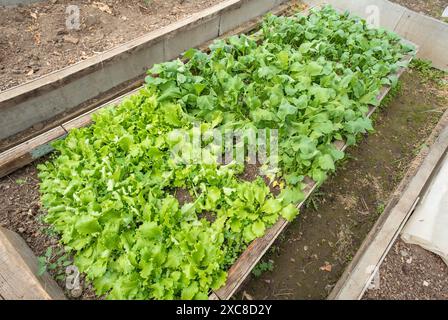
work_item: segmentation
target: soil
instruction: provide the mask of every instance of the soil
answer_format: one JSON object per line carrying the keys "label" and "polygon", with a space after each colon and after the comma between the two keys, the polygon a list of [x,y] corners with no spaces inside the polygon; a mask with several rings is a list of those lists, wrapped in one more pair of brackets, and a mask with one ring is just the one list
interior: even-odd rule
{"label": "soil", "polygon": [[375,126],[376,132],[365,137],[354,147],[349,148],[347,159],[342,162],[334,176],[330,178],[311,196],[301,214],[277,240],[262,260],[273,265],[273,270],[265,272],[258,278],[252,275],[235,298],[243,299],[249,296],[255,299],[322,299],[326,298],[359,248],[362,242],[384,209],[390,196],[401,180],[409,165],[424,143],[446,108],[448,89],[445,82],[443,88],[428,78],[428,74],[413,69],[404,74],[401,81],[401,89],[396,97],[388,100],[387,107],[375,113],[376,121]]}
{"label": "soil", "polygon": [[208,222],[213,223],[216,219],[216,214],[212,212],[208,211],[204,211],[199,214],[198,213],[198,218],[201,219],[206,219]]}
{"label": "soil", "polygon": [[377,287],[366,292],[363,299],[368,300],[376,300],[380,299],[395,300],[448,300],[448,267],[440,257],[415,245],[409,245],[399,239],[389,253],[379,270],[380,276],[380,280]]}
{"label": "soil", "polygon": [[184,204],[193,202],[195,200],[190,194],[188,190],[183,188],[177,188],[174,195],[178,201],[180,206],[183,206]]}
{"label": "soil", "polygon": [[250,164],[246,163],[244,169],[243,173],[238,176],[238,178],[244,181],[246,181],[251,182],[255,180],[259,177],[263,177],[262,178],[266,185],[267,186],[269,187],[270,191],[273,195],[277,196],[279,195],[281,191],[280,184],[281,181],[277,180],[271,181],[270,180],[267,176],[263,175],[260,174],[260,170],[261,164],[257,162],[256,164]]}
{"label": "soil", "polygon": [[[0,91],[5,90],[93,56],[108,49],[136,38],[146,33],[164,26],[218,3],[224,0],[103,0],[99,1],[83,0],[54,0],[15,7],[0,7]],[[65,26],[68,16],[66,11],[69,5],[77,5],[80,10],[80,28],[71,30]]]}
{"label": "soil", "polygon": [[[39,189],[39,180],[37,174],[37,165],[48,160],[48,156],[28,166],[23,168],[0,180],[0,226],[16,232],[22,237],[38,257],[44,256],[48,248],[51,248],[52,254],[48,262],[55,263],[64,253],[63,247],[59,243],[59,238],[49,225],[43,222],[42,219],[45,213],[41,208]],[[97,299],[93,289],[91,285],[85,283],[83,274],[80,277],[80,284],[83,289],[81,296],[73,297],[69,290],[64,289],[68,298],[81,298],[86,300]],[[57,267],[56,269],[48,270],[53,277],[62,288],[65,288],[65,278],[57,278],[66,271],[61,267]]]}
{"label": "soil", "polygon": [[47,229],[47,227],[41,220],[44,213],[40,208],[40,197],[36,165],[32,164],[0,180],[0,226],[6,227],[19,233],[25,240],[28,244],[32,244],[32,249],[38,256],[43,255],[47,248],[57,244],[57,238],[51,236]]}
{"label": "soil", "polygon": [[448,18],[442,18],[442,14],[445,8],[448,7],[448,0],[424,0],[426,1],[418,0],[390,0],[393,2],[397,3],[410,9],[414,11],[422,13],[443,21],[448,22]]}

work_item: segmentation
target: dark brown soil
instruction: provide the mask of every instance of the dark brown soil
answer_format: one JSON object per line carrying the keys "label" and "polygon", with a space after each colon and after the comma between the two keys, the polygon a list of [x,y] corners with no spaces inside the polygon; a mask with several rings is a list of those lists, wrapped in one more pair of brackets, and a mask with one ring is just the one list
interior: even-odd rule
{"label": "dark brown soil", "polygon": [[439,299],[448,300],[448,267],[439,256],[425,250],[418,246],[406,244],[399,239],[389,253],[379,270],[380,274],[380,279],[379,286],[372,290],[367,291],[364,297],[367,300],[379,299],[396,300],[430,300]]}
{"label": "dark brown soil", "polygon": [[423,0],[425,1],[419,0],[390,0],[393,2],[397,3],[410,9],[414,11],[422,13],[443,21],[448,22],[448,18],[442,18],[442,13],[447,6],[448,8],[448,0]]}
{"label": "dark brown soil", "polygon": [[[162,27],[218,3],[223,0],[103,0],[99,1],[83,0],[56,0],[15,7],[0,7],[0,91],[10,88],[80,61],[118,45],[136,38],[148,32]],[[80,30],[69,30],[66,26],[67,15],[66,10],[69,5],[77,5],[80,9]]]}
{"label": "dark brown soil", "polygon": [[35,165],[30,165],[0,180],[0,226],[13,230],[20,234],[31,247],[38,256],[43,255],[47,248],[57,244],[58,239],[51,236],[51,232],[47,229],[47,225],[41,221],[42,216],[44,213],[40,208],[40,199],[37,172]]}
{"label": "dark brown soil", "polygon": [[250,182],[254,181],[259,175],[259,170],[260,166],[257,162],[257,164],[246,164],[243,172],[240,176],[239,174],[239,179]]}
{"label": "dark brown soil", "polygon": [[206,219],[208,222],[213,223],[216,219],[216,215],[212,212],[206,211],[202,211],[198,216],[199,219]]}
{"label": "dark brown soil", "polygon": [[[55,263],[61,255],[59,252],[64,253],[63,247],[58,243],[59,238],[54,232],[49,225],[43,222],[42,219],[45,213],[41,209],[38,179],[36,164],[48,160],[44,157],[42,160],[19,170],[8,176],[0,180],[0,226],[16,232],[23,238],[30,247],[37,257],[43,256],[48,248],[51,248],[52,254],[49,263]],[[81,297],[83,300],[96,299],[92,286],[85,283],[82,274],[80,277],[80,284],[84,288]],[[56,279],[61,288],[65,288],[65,278],[58,279],[58,275],[63,274],[66,269],[61,266],[48,271]],[[64,289],[67,297],[72,298],[70,292]]]}
{"label": "dark brown soil", "polygon": [[178,201],[180,205],[181,206],[187,203],[190,203],[194,201],[194,199],[190,194],[188,190],[183,188],[177,188],[174,195]]}
{"label": "dark brown soil", "polygon": [[272,262],[274,266],[273,271],[266,272],[258,278],[252,276],[236,297],[244,299],[244,293],[256,299],[322,299],[327,297],[376,221],[406,171],[408,166],[430,134],[447,105],[447,88],[441,89],[419,72],[412,70],[402,76],[402,91],[389,104],[386,108],[376,113],[376,132],[365,137],[357,146],[348,149],[348,159],[340,164],[337,171],[307,202],[307,208],[303,209],[300,215],[277,240],[263,260]]}
{"label": "dark brown soil", "polygon": [[279,180],[275,180],[271,182],[269,178],[266,176],[260,174],[260,169],[261,165],[257,162],[257,164],[245,164],[244,170],[242,174],[237,177],[243,181],[247,181],[251,182],[257,179],[257,177],[261,176],[265,183],[269,188],[271,193],[276,196],[280,194],[281,190],[280,186],[280,182]]}

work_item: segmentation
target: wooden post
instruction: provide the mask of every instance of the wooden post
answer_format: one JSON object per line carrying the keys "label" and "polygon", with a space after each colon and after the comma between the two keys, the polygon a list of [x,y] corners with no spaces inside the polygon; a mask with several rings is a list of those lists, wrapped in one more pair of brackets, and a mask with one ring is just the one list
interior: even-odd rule
{"label": "wooden post", "polygon": [[9,300],[62,300],[66,299],[62,290],[47,272],[41,276],[37,276],[38,270],[38,263],[37,258],[22,238],[16,233],[0,227],[0,299]]}

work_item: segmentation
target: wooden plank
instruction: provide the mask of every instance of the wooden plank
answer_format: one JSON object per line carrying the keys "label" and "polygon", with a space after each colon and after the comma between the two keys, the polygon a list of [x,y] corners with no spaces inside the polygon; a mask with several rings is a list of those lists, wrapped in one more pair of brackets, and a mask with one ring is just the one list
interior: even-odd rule
{"label": "wooden plank", "polygon": [[[113,105],[117,105],[125,99],[138,92],[145,87],[143,86],[138,88],[98,107],[93,109],[86,113],[78,117],[66,122],[61,125],[68,132],[75,128],[79,128],[84,127],[91,124],[92,122],[91,118],[94,113],[105,107]],[[257,17],[242,26],[228,32],[217,38],[218,39],[224,39],[234,35],[240,34],[244,34],[252,31],[259,27],[265,17]],[[293,5],[291,3],[287,3],[282,5],[271,11],[272,14],[277,15],[283,14],[292,8]],[[208,46],[217,40],[215,39],[207,42],[197,49],[204,51],[208,51]]]}
{"label": "wooden plank", "polygon": [[47,272],[41,276],[37,276],[38,270],[38,263],[37,259],[25,242],[18,234],[0,227],[0,296],[7,300],[49,300],[51,299],[64,300],[65,296],[62,290]]}
{"label": "wooden plank", "polygon": [[[125,55],[138,49],[139,47],[163,40],[167,36],[181,32],[193,26],[210,17],[219,15],[220,13],[241,7],[241,0],[226,0],[216,5],[195,13],[188,17],[168,25],[162,28],[154,30],[126,43],[103,52],[90,58],[76,63],[72,65],[21,85],[7,90],[1,93],[0,102],[11,100],[23,95],[29,96],[40,90],[48,89],[49,87],[68,82],[72,77],[79,77],[78,73],[83,74],[94,70],[101,69],[106,62],[115,59],[121,55]],[[5,107],[1,103],[0,108]]]}
{"label": "wooden plank", "polygon": [[[228,277],[225,285],[214,293],[222,300],[228,300],[236,292],[255,266],[288,224],[288,222],[281,217],[276,224],[267,230],[266,234],[262,237],[254,240],[242,254],[238,260],[233,264],[228,273]],[[298,204],[297,208],[300,209],[303,205],[306,199],[310,196],[317,186],[317,183],[313,181],[310,177],[305,177],[306,186],[304,190],[305,200]],[[390,86],[384,86],[380,91],[377,97],[380,103],[390,90]],[[348,146],[345,141],[338,140],[333,143],[337,149],[344,151]],[[375,106],[370,106],[366,116],[369,117],[378,108]],[[401,76],[405,70],[405,68],[401,68],[396,73],[397,77]],[[408,62],[412,61],[412,56],[407,56],[402,59]]]}
{"label": "wooden plank", "polygon": [[427,150],[423,149],[415,159],[406,174],[393,194],[385,210],[363,243],[352,261],[346,269],[344,273],[330,294],[328,299],[361,299],[364,293],[399,234],[424,191],[435,169],[441,160],[448,151],[448,111],[446,111],[431,135],[427,140],[428,146],[437,137],[436,142]]}
{"label": "wooden plank", "polygon": [[52,151],[52,147],[50,146],[50,142],[63,137],[66,135],[66,131],[60,126],[58,126],[24,143],[6,151],[0,154],[0,178],[1,178],[30,163],[36,159]]}
{"label": "wooden plank", "polygon": [[43,122],[41,122],[42,128],[38,129],[31,127],[0,141],[0,153],[23,143],[55,127],[60,126],[64,123],[69,121],[101,106],[108,103],[108,102],[136,89],[142,87],[144,80],[141,76],[136,79],[134,79],[121,84],[117,87],[94,98],[86,101],[72,109],[61,114],[59,114]]}

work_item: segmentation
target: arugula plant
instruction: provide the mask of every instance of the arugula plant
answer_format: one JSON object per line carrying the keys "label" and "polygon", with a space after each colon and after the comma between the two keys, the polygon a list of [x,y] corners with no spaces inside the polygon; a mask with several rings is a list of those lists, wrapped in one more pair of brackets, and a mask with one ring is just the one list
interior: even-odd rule
{"label": "arugula plant", "polygon": [[[42,201],[48,212],[46,219],[61,235],[61,241],[79,269],[95,287],[97,294],[113,299],[206,299],[211,289],[217,289],[225,283],[228,269],[252,240],[264,235],[267,229],[282,217],[290,221],[298,214],[296,204],[303,200],[304,177],[309,176],[320,184],[335,167],[335,163],[344,157],[344,153],[335,149],[331,142],[344,139],[353,145],[358,135],[373,130],[371,122],[365,115],[369,104],[378,105],[376,97],[382,85],[391,85],[397,81],[391,74],[404,65],[400,61],[403,56],[412,52],[413,48],[402,44],[397,36],[383,29],[371,29],[363,20],[339,14],[330,7],[310,12],[309,16],[278,17],[271,15],[266,17],[259,37],[241,35],[213,42],[209,54],[192,49],[185,53],[186,63],[177,60],[156,65],[149,71],[145,88],[115,108],[108,108],[95,115],[93,126],[71,131],[66,139],[53,144],[57,153],[51,161],[39,166]],[[271,128],[279,130],[279,169],[273,177],[286,182],[278,196],[273,196],[261,177],[249,183],[238,178],[244,168],[236,163],[222,164],[215,161],[199,164],[181,164],[170,158],[174,145],[179,142],[170,133],[176,129],[184,129],[192,135],[194,122],[201,123],[200,130],[217,129]],[[178,187],[187,190],[194,200],[181,205],[173,195]],[[183,150],[191,150],[192,144],[185,140],[181,146]],[[214,215],[213,221],[202,218],[204,211]],[[212,150],[210,159],[214,158],[221,150]]]}
{"label": "arugula plant", "polygon": [[37,271],[38,276],[42,276],[46,271],[54,271],[56,275],[55,276],[55,280],[63,280],[65,277],[65,268],[72,264],[68,255],[64,253],[64,250],[59,250],[54,253],[52,247],[48,247],[44,255],[38,257],[38,273]]}
{"label": "arugula plant", "polygon": [[269,260],[270,261],[266,261],[260,262],[253,268],[252,273],[256,278],[260,277],[262,274],[268,271],[272,271],[274,270],[274,266],[273,262]]}

